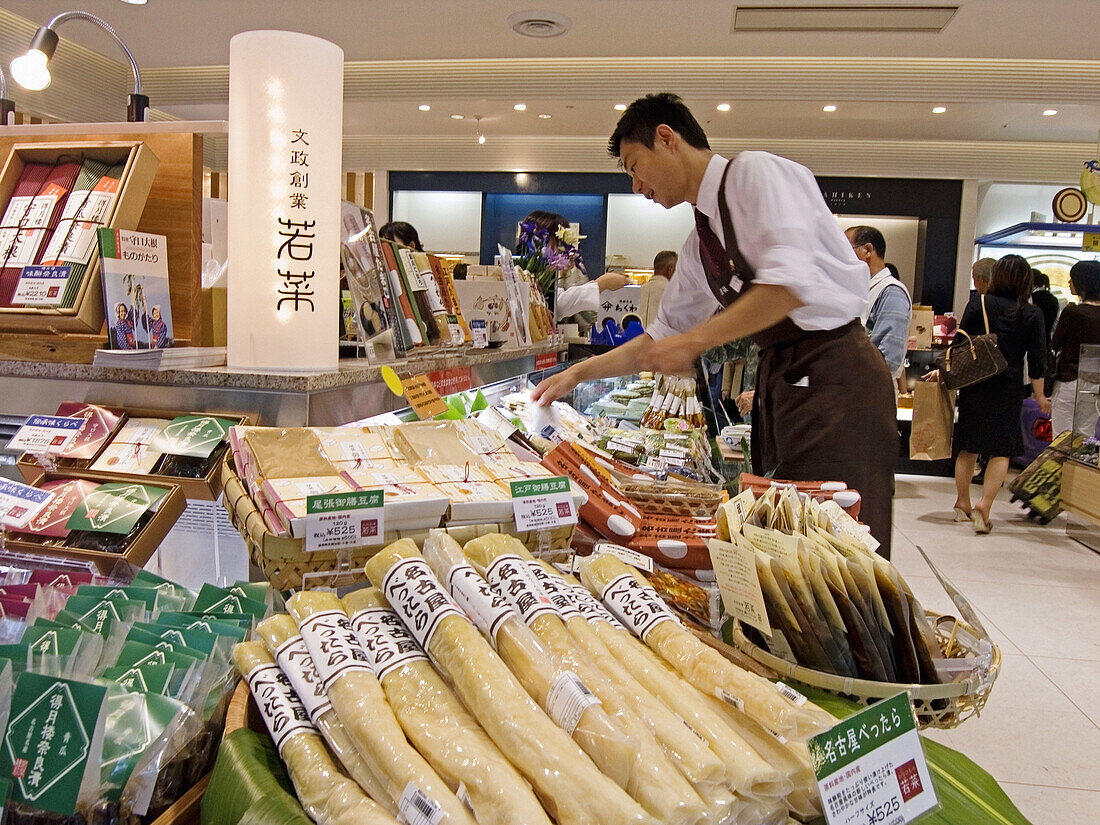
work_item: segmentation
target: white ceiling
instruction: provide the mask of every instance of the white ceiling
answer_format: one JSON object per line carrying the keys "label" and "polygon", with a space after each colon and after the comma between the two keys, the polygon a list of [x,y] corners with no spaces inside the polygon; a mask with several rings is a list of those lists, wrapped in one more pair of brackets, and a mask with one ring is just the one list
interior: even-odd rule
{"label": "white ceiling", "polygon": [[[611,107],[650,91],[681,92],[721,151],[779,146],[823,174],[978,177],[1059,182],[1075,177],[1081,160],[1095,156],[1100,118],[1100,60],[1096,59],[1096,0],[957,0],[960,9],[940,33],[832,32],[731,32],[736,2],[724,0],[161,0],[135,7],[116,0],[81,0],[78,6],[110,20],[136,56],[153,106],[167,116],[189,119],[226,119],[229,39],[240,31],[263,28],[296,30],[330,39],[345,51],[345,168],[503,169],[613,171],[603,147],[619,115]],[[517,36],[506,23],[510,13],[541,8],[569,16],[573,29],[561,37],[541,40]],[[73,5],[73,0],[0,0],[0,7],[40,25]],[[122,56],[113,42],[90,24],[72,21],[59,34],[116,61]],[[13,94],[21,105],[50,116],[62,110],[57,84],[43,92]],[[489,143],[476,146],[473,117],[480,114]],[[889,6],[922,5],[911,0],[889,0]],[[715,111],[720,101],[733,104],[728,114]],[[755,5],[783,6],[793,3],[754,0]],[[934,104],[948,107],[946,114],[932,115]],[[516,101],[528,104],[526,113],[511,109]],[[839,107],[832,115],[821,110],[827,102]],[[873,5],[863,0],[845,0],[844,5]]]}

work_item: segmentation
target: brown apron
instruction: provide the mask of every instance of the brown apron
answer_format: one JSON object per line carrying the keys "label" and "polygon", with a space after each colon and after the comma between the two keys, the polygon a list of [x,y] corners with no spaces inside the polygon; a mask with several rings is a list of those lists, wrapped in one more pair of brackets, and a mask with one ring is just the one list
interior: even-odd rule
{"label": "brown apron", "polygon": [[[752,460],[754,473],[789,480],[840,480],[862,495],[860,519],[870,526],[872,535],[882,543],[878,553],[890,558],[894,472],[898,451],[896,405],[888,367],[857,318],[833,330],[803,330],[788,318],[752,337],[761,349],[752,414]],[[725,194],[728,163],[719,186],[719,212],[724,234],[726,255],[719,270],[701,247],[700,256],[710,289],[723,308],[730,305],[751,288],[756,274],[739,249]]]}

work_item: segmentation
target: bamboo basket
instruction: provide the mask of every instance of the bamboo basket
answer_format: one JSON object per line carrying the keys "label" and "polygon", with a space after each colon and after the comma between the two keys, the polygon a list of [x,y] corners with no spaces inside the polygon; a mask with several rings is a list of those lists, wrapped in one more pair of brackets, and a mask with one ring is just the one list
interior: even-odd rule
{"label": "bamboo basket", "polygon": [[[428,528],[409,531],[387,531],[381,544],[351,548],[339,554],[334,550],[306,553],[303,540],[272,533],[235,470],[230,454],[221,467],[223,492],[222,501],[233,524],[245,539],[252,561],[274,587],[281,590],[307,588],[310,574],[331,573],[338,577],[338,585],[344,586],[368,581],[362,569],[366,561],[392,541],[406,537],[420,544],[428,537]],[[536,555],[567,551],[572,538],[573,526],[560,527],[549,531],[517,532],[511,522],[479,525],[447,526],[443,527],[461,543],[489,533],[509,533],[518,537]]]}
{"label": "bamboo basket", "polygon": [[[992,656],[988,670],[980,669],[961,681],[934,685],[890,683],[837,676],[791,663],[757,646],[746,637],[737,621],[731,621],[733,643],[736,648],[783,677],[798,681],[867,705],[895,695],[902,691],[908,692],[915,711],[919,728],[955,728],[969,717],[979,715],[985,704],[1001,668],[1001,652],[997,645],[992,645]],[[957,618],[926,611],[934,627],[944,658],[960,659],[979,654],[967,641],[979,637],[972,627]]]}

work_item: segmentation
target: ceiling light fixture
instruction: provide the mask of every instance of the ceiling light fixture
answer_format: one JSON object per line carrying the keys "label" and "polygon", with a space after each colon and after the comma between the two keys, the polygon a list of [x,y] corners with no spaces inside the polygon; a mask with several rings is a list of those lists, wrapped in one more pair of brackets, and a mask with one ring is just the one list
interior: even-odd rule
{"label": "ceiling light fixture", "polygon": [[461,120],[464,119],[464,115],[460,114],[454,114],[450,115],[451,119],[457,120]]}
{"label": "ceiling light fixture", "polygon": [[132,5],[146,5],[149,0],[122,0],[124,3]]}
{"label": "ceiling light fixture", "polygon": [[626,104],[619,103],[614,105],[614,110],[619,111],[623,111],[627,108]]}
{"label": "ceiling light fixture", "polygon": [[518,103],[513,106],[513,110],[521,112],[526,111],[527,107],[525,103]]}
{"label": "ceiling light fixture", "polygon": [[552,115],[547,113],[540,113],[538,116],[539,119],[551,119]]}
{"label": "ceiling light fixture", "polygon": [[732,106],[728,103],[722,103],[717,105],[717,110],[721,112],[729,112]]}
{"label": "ceiling light fixture", "polygon": [[1059,113],[1057,109],[1046,109],[1041,113],[1045,116],[1053,116]]}
{"label": "ceiling light fixture", "polygon": [[517,33],[524,36],[538,38],[548,38],[560,36],[566,33],[571,29],[572,21],[568,17],[557,12],[541,10],[519,11],[507,17],[507,24]]}
{"label": "ceiling light fixture", "polygon": [[0,69],[0,126],[4,126],[9,125],[9,115],[14,113],[14,102],[7,98],[6,85],[6,77],[1,66]]}
{"label": "ceiling light fixture", "polygon": [[931,110],[933,114],[944,114],[948,109],[944,106],[935,106]]}
{"label": "ceiling light fixture", "polygon": [[835,105],[829,104],[824,106],[823,107],[823,111],[828,113],[837,112],[837,106]]}
{"label": "ceiling light fixture", "polygon": [[419,110],[425,112],[430,111],[431,107],[427,104],[420,104],[418,107]]}
{"label": "ceiling light fixture", "polygon": [[481,115],[475,115],[475,119],[477,123],[476,128],[476,135],[478,144],[481,145],[485,144],[486,140],[485,136],[482,133],[480,127],[480,121],[482,117]]}
{"label": "ceiling light fixture", "polygon": [[48,62],[55,52],[60,39],[55,30],[60,25],[72,19],[80,19],[93,23],[109,34],[118,44],[125,54],[130,64],[134,78],[134,91],[128,96],[127,118],[129,122],[144,122],[150,99],[143,94],[139,69],[131,52],[112,27],[99,17],[83,11],[68,11],[57,15],[45,26],[37,30],[26,53],[10,62],[13,79],[26,89],[35,91],[44,89],[50,85],[52,79],[48,67]]}

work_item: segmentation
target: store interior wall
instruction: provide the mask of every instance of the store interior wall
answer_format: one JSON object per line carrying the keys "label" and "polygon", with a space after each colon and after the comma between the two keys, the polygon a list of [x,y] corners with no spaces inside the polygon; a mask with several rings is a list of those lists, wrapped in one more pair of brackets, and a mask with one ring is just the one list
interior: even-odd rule
{"label": "store interior wall", "polygon": [[1032,221],[1032,213],[1042,214],[1042,222],[1053,222],[1052,201],[1056,193],[1066,185],[1050,185],[992,182],[983,182],[979,187],[976,238],[1019,223]]}
{"label": "store interior wall", "polygon": [[694,229],[694,215],[691,206],[685,203],[668,210],[638,194],[609,194],[607,198],[607,261],[633,268],[651,268],[654,257],[659,251],[668,250],[679,252],[685,240]]}
{"label": "store interior wall", "polygon": [[481,247],[482,209],[482,192],[401,191],[394,193],[392,216],[393,221],[405,221],[414,225],[426,249],[477,256]]}
{"label": "store interior wall", "polygon": [[914,290],[918,253],[920,221],[913,217],[893,217],[869,215],[843,215],[836,218],[842,231],[857,225],[867,225],[875,227],[883,234],[886,244],[886,253],[885,260],[898,266],[900,278],[912,294]]}

